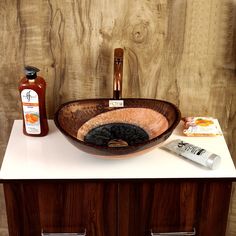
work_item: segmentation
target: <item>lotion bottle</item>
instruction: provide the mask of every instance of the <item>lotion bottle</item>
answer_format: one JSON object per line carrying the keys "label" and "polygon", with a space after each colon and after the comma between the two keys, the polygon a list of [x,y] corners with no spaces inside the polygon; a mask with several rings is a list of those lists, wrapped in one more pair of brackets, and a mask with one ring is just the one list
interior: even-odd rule
{"label": "lotion bottle", "polygon": [[45,80],[41,77],[37,76],[37,72],[40,72],[38,68],[30,66],[25,66],[25,76],[20,81],[19,85],[19,89],[21,100],[22,105],[23,123],[23,132],[25,135],[39,137],[47,135],[48,131],[48,125],[46,113],[45,100],[46,84]]}

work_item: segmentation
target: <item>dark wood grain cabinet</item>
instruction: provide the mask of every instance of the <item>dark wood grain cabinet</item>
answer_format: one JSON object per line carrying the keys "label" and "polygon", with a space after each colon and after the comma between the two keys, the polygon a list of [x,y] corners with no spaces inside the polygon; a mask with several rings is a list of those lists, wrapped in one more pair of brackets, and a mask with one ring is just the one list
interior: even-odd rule
{"label": "dark wood grain cabinet", "polygon": [[10,236],[39,236],[43,232],[47,233],[64,232],[73,233],[77,232],[89,236],[143,236],[160,235],[157,233],[178,232],[192,232],[196,229],[196,235],[201,236],[224,236],[226,228],[229,203],[231,191],[231,182],[228,180],[173,180],[100,180],[56,181],[52,182],[42,181],[21,181],[4,183],[4,188],[6,203]]}
{"label": "dark wood grain cabinet", "polygon": [[221,236],[225,235],[226,224],[231,190],[231,183],[226,182],[182,181],[170,180],[168,181],[161,181],[157,182],[153,181],[145,182],[127,182],[120,185],[119,192],[119,198],[120,214],[119,221],[120,235],[125,236],[144,236],[151,235],[151,232],[155,233],[182,232],[192,232],[196,231],[196,235],[201,236]]}
{"label": "dark wood grain cabinet", "polygon": [[197,223],[197,210],[199,197],[198,194],[198,186],[195,182],[191,184],[187,183],[181,183],[169,182],[164,184],[152,182],[150,183],[143,182],[139,183],[125,183],[120,186],[120,212],[123,217],[120,220],[121,235],[129,235],[142,236],[150,235],[150,231],[155,232],[177,232],[184,231],[191,232]]}
{"label": "dark wood grain cabinet", "polygon": [[86,235],[101,236],[106,235],[115,236],[117,231],[117,184],[113,183],[84,182],[76,183],[16,183],[4,184],[4,189],[6,201],[8,219],[9,231],[9,236],[36,236],[41,235],[41,232],[47,233],[64,232],[77,232],[82,234],[86,232]]}

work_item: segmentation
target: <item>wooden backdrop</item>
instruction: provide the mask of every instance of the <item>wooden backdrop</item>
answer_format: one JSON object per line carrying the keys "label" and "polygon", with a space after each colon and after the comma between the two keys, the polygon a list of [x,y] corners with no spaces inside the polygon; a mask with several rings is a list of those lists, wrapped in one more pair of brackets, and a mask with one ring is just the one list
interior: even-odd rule
{"label": "wooden backdrop", "polygon": [[[203,115],[217,117],[223,129],[232,156],[236,163],[236,78],[235,74],[236,54],[235,40],[236,10],[236,1],[230,0],[104,0],[0,0],[0,133],[0,158],[3,158],[13,120],[21,118],[21,113],[17,85],[19,78],[23,76],[23,67],[26,63],[41,68],[41,75],[45,77],[47,82],[47,110],[50,118],[59,104],[78,98],[108,97],[112,95],[112,56],[114,47],[124,47],[125,55],[123,97],[142,97],[163,99],[175,103],[185,116]],[[233,189],[227,236],[236,236],[236,193]],[[1,195],[0,208],[0,235],[7,235],[3,195]]]}

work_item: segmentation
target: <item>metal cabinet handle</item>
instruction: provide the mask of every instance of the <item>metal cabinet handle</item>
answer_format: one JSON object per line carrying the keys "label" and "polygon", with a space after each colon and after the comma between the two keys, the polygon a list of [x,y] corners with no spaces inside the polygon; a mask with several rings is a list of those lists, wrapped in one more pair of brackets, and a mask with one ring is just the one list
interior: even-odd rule
{"label": "metal cabinet handle", "polygon": [[84,233],[43,233],[42,231],[41,236],[86,236],[86,229]]}
{"label": "metal cabinet handle", "polygon": [[185,236],[196,235],[196,231],[194,227],[192,232],[174,232],[158,233],[153,233],[151,230],[151,236]]}

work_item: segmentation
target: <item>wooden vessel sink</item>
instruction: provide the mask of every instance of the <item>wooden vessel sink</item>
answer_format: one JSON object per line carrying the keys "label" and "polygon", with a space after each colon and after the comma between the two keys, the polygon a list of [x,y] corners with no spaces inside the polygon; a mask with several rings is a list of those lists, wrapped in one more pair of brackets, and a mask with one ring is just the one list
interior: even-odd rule
{"label": "wooden vessel sink", "polygon": [[178,108],[170,102],[153,99],[141,99],[131,98],[121,99],[123,62],[123,49],[115,49],[114,56],[114,88],[113,99],[90,99],[71,101],[60,106],[56,112],[54,118],[55,123],[58,129],[67,137],[70,142],[83,151],[97,155],[110,155],[114,156],[132,153],[145,149],[160,143],[167,139],[178,124],[181,116]]}

